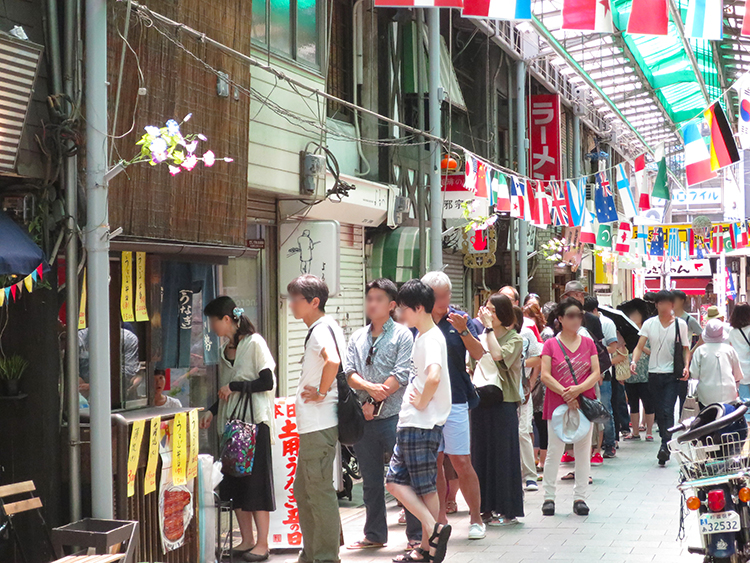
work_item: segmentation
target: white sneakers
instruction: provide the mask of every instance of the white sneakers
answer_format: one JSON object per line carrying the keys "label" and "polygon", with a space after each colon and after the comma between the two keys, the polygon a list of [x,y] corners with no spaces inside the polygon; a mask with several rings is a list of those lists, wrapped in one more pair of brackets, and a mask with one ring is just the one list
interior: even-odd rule
{"label": "white sneakers", "polygon": [[474,523],[470,525],[468,537],[469,540],[477,540],[482,539],[486,537],[486,528],[485,524],[481,523]]}

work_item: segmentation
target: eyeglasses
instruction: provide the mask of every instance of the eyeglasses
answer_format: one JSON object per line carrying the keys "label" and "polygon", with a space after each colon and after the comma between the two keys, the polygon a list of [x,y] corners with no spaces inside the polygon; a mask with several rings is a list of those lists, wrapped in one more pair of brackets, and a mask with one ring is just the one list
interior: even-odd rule
{"label": "eyeglasses", "polygon": [[368,366],[372,365],[373,361],[373,358],[376,351],[374,345],[371,345],[368,355],[366,359],[366,365]]}

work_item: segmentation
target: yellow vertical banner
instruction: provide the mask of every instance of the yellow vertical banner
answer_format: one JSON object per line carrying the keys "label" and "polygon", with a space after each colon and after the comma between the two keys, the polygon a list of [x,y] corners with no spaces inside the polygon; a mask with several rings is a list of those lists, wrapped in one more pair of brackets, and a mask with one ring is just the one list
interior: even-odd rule
{"label": "yellow vertical banner", "polygon": [[161,416],[156,416],[150,420],[149,443],[149,447],[146,471],[144,482],[144,496],[156,490],[156,477],[157,465],[159,454],[159,444],[161,436],[160,428],[161,426]]}
{"label": "yellow vertical banner", "polygon": [[132,252],[126,251],[121,252],[121,297],[120,304],[122,320],[125,322],[134,322],[135,318],[133,312],[133,298],[132,275]]}
{"label": "yellow vertical banner", "polygon": [[81,330],[86,328],[86,313],[87,291],[86,273],[86,269],[84,267],[83,274],[83,280],[80,301],[79,306],[79,310],[78,329]]}
{"label": "yellow vertical banner", "polygon": [[198,409],[193,409],[188,413],[189,441],[188,467],[187,472],[187,479],[190,480],[197,477],[198,473],[199,434],[198,413]]}
{"label": "yellow vertical banner", "polygon": [[173,424],[173,429],[172,472],[172,478],[175,486],[185,485],[187,481],[186,473],[187,459],[187,414],[183,412],[175,414]]}
{"label": "yellow vertical banner", "polygon": [[135,491],[135,482],[142,441],[145,422],[144,420],[138,420],[133,423],[130,440],[127,467],[127,496],[130,497],[134,495]]}
{"label": "yellow vertical banner", "polygon": [[145,280],[146,270],[146,252],[136,252],[136,263],[135,318],[136,322],[148,321],[149,319],[146,302],[146,284]]}

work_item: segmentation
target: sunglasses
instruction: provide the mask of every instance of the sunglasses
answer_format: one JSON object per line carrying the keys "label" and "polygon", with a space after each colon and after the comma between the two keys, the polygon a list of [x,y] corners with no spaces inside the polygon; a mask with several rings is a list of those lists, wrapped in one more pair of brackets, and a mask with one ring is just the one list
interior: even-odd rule
{"label": "sunglasses", "polygon": [[366,365],[368,366],[372,365],[373,361],[373,358],[376,351],[373,344],[371,346],[366,359]]}

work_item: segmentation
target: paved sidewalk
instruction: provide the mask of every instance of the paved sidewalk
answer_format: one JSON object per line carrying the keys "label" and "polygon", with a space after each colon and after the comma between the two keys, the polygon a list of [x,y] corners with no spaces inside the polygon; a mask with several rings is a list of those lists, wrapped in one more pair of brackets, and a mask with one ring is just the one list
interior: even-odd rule
{"label": "paved sidewalk", "polygon": [[[541,515],[542,491],[526,493],[526,515],[518,525],[501,528],[489,528],[485,540],[467,541],[468,515],[465,505],[459,497],[459,513],[449,517],[454,530],[446,561],[453,563],[500,561],[504,563],[528,563],[544,561],[602,561],[608,563],[632,562],[685,563],[702,563],[702,556],[687,554],[687,545],[699,545],[696,513],[689,513],[686,522],[686,540],[680,542],[677,537],[679,528],[680,495],[676,489],[677,469],[675,462],[669,462],[666,468],[658,468],[656,460],[658,443],[642,443],[622,442],[616,458],[607,460],[603,466],[591,467],[594,483],[591,487],[588,502],[592,512],[586,518],[572,514],[572,482],[559,482],[556,502],[557,513],[553,518]],[[386,548],[379,550],[350,551],[342,547],[341,556],[346,563],[388,562],[405,547],[404,528],[397,525],[398,510],[394,501],[389,504],[390,542]],[[356,500],[341,510],[346,544],[361,538],[364,509],[355,507]],[[567,473],[566,465],[562,465],[559,475]]]}

